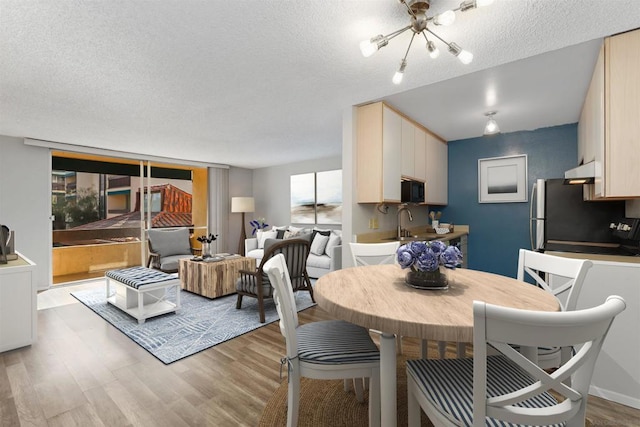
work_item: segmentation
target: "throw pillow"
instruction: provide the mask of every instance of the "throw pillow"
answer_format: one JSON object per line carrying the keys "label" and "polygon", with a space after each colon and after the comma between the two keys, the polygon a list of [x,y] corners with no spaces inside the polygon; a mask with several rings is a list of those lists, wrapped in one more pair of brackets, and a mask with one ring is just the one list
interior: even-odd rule
{"label": "throw pillow", "polygon": [[256,234],[257,236],[256,235],[258,242],[258,246],[259,250],[264,248],[264,244],[266,239],[275,239],[277,236],[277,231],[268,231],[258,230]]}
{"label": "throw pillow", "polygon": [[288,230],[283,233],[283,239],[287,239],[296,237],[301,233],[298,231],[294,231]]}
{"label": "throw pillow", "polygon": [[333,248],[340,245],[341,243],[341,237],[337,234],[333,232],[329,235],[329,239],[325,249],[326,254],[330,257],[331,257],[332,252]]}
{"label": "throw pillow", "polygon": [[299,227],[289,226],[288,229],[289,231],[299,233],[303,231],[303,228]]}
{"label": "throw pillow", "polygon": [[286,230],[282,230],[278,229],[277,232],[277,239],[283,239],[285,234],[288,231]]}
{"label": "throw pillow", "polygon": [[310,241],[313,242],[314,239],[317,234],[320,234],[329,237],[331,232],[331,230],[323,230],[313,229],[312,232]]}
{"label": "throw pillow", "polygon": [[317,233],[314,238],[312,242],[310,252],[316,255],[323,255],[325,251],[326,246],[329,240],[329,236],[324,235]]}

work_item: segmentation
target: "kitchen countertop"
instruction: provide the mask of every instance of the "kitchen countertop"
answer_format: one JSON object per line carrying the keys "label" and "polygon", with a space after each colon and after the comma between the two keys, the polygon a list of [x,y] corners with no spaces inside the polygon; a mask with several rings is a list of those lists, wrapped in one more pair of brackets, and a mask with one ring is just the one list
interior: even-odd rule
{"label": "kitchen countertop", "polygon": [[[469,226],[465,225],[454,225],[454,231],[446,234],[427,233],[425,226],[410,228],[409,229],[411,236],[403,239],[400,243],[405,243],[409,241],[418,241],[441,240],[446,242],[469,234]],[[357,243],[381,243],[395,240],[396,230],[390,231],[381,231],[369,233],[357,234]]]}
{"label": "kitchen countertop", "polygon": [[625,263],[640,263],[640,256],[607,255],[602,254],[598,254],[576,253],[568,252],[546,251],[546,254],[554,255],[568,258],[583,259],[588,259],[594,261],[614,262]]}

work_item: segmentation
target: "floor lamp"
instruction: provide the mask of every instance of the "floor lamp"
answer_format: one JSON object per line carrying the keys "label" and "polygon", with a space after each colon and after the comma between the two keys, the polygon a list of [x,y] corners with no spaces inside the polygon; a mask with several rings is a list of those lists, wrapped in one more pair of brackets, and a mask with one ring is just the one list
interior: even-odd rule
{"label": "floor lamp", "polygon": [[245,225],[245,212],[254,212],[255,208],[254,197],[232,197],[231,202],[231,213],[242,213],[242,221],[241,232],[239,240],[238,253],[244,256],[244,242],[246,238]]}

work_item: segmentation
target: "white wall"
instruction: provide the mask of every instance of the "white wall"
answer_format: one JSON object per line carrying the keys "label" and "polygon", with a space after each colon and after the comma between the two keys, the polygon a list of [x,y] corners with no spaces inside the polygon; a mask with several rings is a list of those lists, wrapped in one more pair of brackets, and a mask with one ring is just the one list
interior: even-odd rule
{"label": "white wall", "polygon": [[15,232],[16,244],[16,250],[36,263],[35,279],[38,289],[44,289],[50,286],[51,278],[51,263],[52,247],[51,222],[49,218],[51,214],[51,166],[49,149],[23,145],[23,138],[8,137],[0,135],[0,223],[6,225]]}
{"label": "white wall", "polygon": [[[254,218],[264,217],[268,225],[287,225],[291,223],[290,204],[290,179],[291,175],[342,169],[342,163],[341,156],[300,162],[284,165],[253,170],[253,194],[256,210],[251,216],[247,215],[247,221]],[[343,228],[339,225],[332,226],[322,224],[320,228]],[[248,227],[247,234],[252,231]]]}
{"label": "white wall", "polygon": [[[254,193],[252,182],[253,173],[252,170],[234,167],[230,167],[229,172],[229,211],[231,206],[230,201],[232,197],[251,197]],[[228,248],[226,252],[236,253],[239,249],[241,228],[241,219],[242,215],[239,213],[229,213],[228,236],[227,242]],[[251,231],[247,223],[252,219],[252,214],[245,214],[245,224],[243,224],[246,234],[250,235]],[[220,247],[218,250],[223,251]]]}

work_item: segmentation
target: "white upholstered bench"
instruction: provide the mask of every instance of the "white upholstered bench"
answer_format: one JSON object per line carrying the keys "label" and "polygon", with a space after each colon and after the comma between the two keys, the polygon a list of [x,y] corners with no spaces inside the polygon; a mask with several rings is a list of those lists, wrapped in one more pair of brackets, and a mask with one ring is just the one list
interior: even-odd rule
{"label": "white upholstered bench", "polygon": [[[180,280],[174,275],[144,267],[133,267],[117,270],[107,271],[105,275],[107,301],[138,320],[138,324],[144,323],[147,318],[177,311],[180,307]],[[168,290],[175,287],[175,300],[170,302]]]}

